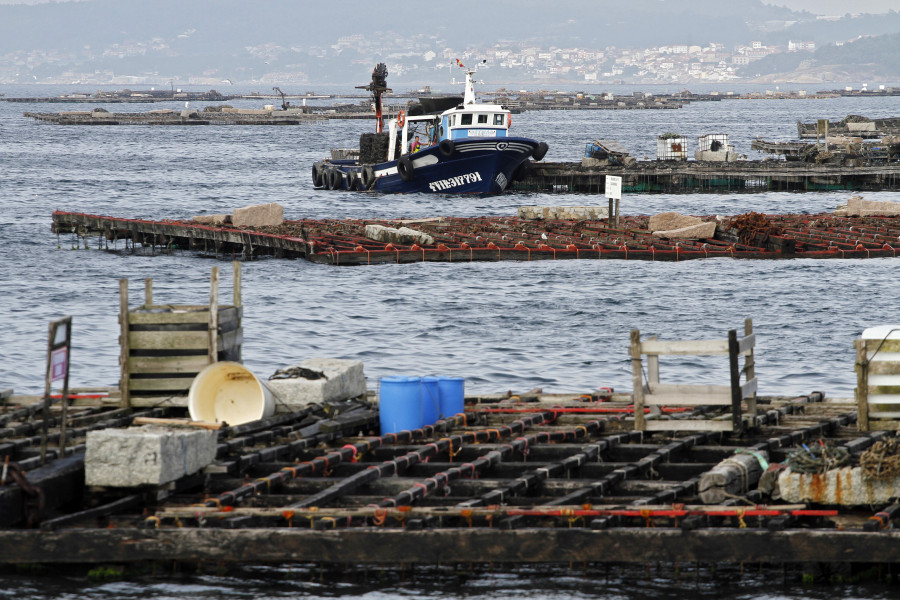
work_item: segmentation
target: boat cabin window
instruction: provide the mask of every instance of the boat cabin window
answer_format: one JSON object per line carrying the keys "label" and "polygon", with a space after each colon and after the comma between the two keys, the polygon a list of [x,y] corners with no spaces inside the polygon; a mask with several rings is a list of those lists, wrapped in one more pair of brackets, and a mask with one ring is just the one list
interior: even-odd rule
{"label": "boat cabin window", "polygon": [[465,113],[459,116],[461,117],[460,124],[463,125],[471,125],[472,123],[472,114],[470,113]]}
{"label": "boat cabin window", "polygon": [[488,115],[486,114],[479,114],[477,120],[478,124],[487,124],[488,122]]}
{"label": "boat cabin window", "polygon": [[492,123],[496,126],[503,126],[504,124],[504,119],[505,115],[499,113],[494,115],[494,123]]}

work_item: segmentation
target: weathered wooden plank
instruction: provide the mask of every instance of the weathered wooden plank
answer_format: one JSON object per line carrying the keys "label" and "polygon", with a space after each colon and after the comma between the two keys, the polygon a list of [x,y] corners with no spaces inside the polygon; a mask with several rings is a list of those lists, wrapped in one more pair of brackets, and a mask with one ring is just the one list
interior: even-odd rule
{"label": "weathered wooden plank", "polygon": [[136,378],[131,378],[130,383],[131,392],[169,391],[182,390],[188,390],[195,376],[191,375],[190,376],[178,378],[154,378],[150,379]]}
{"label": "weathered wooden plank", "polygon": [[714,339],[712,340],[670,341],[650,340],[641,341],[641,353],[649,355],[728,355],[728,344],[727,339]]}
{"label": "weathered wooden plank", "polygon": [[686,531],[676,528],[614,528],[596,531],[585,528],[523,529],[505,531],[492,528],[410,530],[398,528],[373,528],[322,530],[295,527],[275,529],[145,529],[123,528],[95,530],[88,535],[81,529],[37,532],[20,530],[0,532],[0,562],[8,564],[35,563],[127,563],[154,560],[272,563],[302,561],[342,564],[435,564],[485,562],[517,564],[586,562],[609,563],[688,562],[772,563],[835,562],[900,563],[900,531],[863,532],[828,530],[803,530],[771,531],[755,529],[701,529]]}
{"label": "weathered wooden plank", "polygon": [[876,361],[868,362],[868,373],[871,375],[900,375],[900,361]]}
{"label": "weathered wooden plank", "polygon": [[855,389],[855,397],[857,404],[857,426],[859,431],[866,432],[870,430],[868,408],[868,368],[866,341],[858,339],[854,342],[856,349],[856,354],[855,369],[857,377],[857,385]]}
{"label": "weathered wooden plank", "polygon": [[743,354],[747,352],[755,347],[756,339],[756,334],[750,334],[738,340],[739,349],[739,353]]}
{"label": "weathered wooden plank", "polygon": [[731,406],[731,396],[730,392],[720,393],[689,393],[686,391],[682,393],[657,394],[653,393],[644,395],[644,404],[658,406],[702,406],[706,405],[719,406]]}
{"label": "weathered wooden plank", "polygon": [[758,382],[756,378],[754,377],[741,386],[741,398],[745,399],[754,395],[757,391]]}
{"label": "weathered wooden plank", "polygon": [[137,374],[172,373],[196,374],[210,363],[208,357],[197,355],[189,355],[185,356],[170,356],[158,357],[136,356],[129,357],[128,362],[129,371],[132,375]]}
{"label": "weathered wooden plank", "polygon": [[150,396],[139,396],[131,398],[131,407],[188,407],[188,398],[186,392],[184,395]]}
{"label": "weathered wooden plank", "polygon": [[[209,320],[209,309],[205,306],[197,306],[161,305],[148,307],[152,311],[166,311],[164,312],[153,312],[141,310],[130,310],[129,315],[129,323],[133,325],[165,325],[188,324],[207,325]],[[220,306],[218,314],[220,324],[240,320],[242,311],[241,307],[227,306]]]}
{"label": "weathered wooden plank", "polygon": [[[207,331],[130,331],[128,335],[129,345],[132,350],[208,350],[209,344],[209,335]],[[222,333],[218,338],[218,351],[227,351],[242,343],[242,329],[236,329],[229,332]]]}
{"label": "weathered wooden plank", "polygon": [[[869,385],[868,387],[869,403],[892,403],[892,399],[880,399],[876,400],[871,398],[871,396],[878,395],[900,395],[900,385]],[[893,402],[900,402],[900,398],[897,398],[897,400],[893,400]]]}
{"label": "weathered wooden plank", "polygon": [[[859,340],[865,344],[866,350],[869,353],[873,353],[877,351],[880,353],[900,352],[900,340],[886,339],[888,340],[878,340],[872,339],[870,340]],[[872,358],[870,354],[867,358]]]}
{"label": "weathered wooden plank", "polygon": [[726,421],[722,420],[696,420],[681,419],[679,420],[645,420],[646,425],[645,430],[650,431],[672,431],[676,430],[683,431],[733,431],[733,425],[730,419]]}
{"label": "weathered wooden plank", "polygon": [[729,394],[730,398],[731,389],[730,386],[724,385],[696,384],[680,384],[652,383],[648,385],[651,394],[691,394],[706,395]]}

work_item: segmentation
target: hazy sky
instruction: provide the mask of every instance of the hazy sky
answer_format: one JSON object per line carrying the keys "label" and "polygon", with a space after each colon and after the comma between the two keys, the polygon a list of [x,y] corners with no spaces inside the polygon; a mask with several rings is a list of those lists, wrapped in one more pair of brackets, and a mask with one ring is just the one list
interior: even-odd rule
{"label": "hazy sky", "polygon": [[[900,0],[854,0],[850,2],[846,0],[762,0],[768,4],[786,6],[794,10],[806,10],[814,14],[833,15],[842,15],[849,12],[853,13],[857,12],[882,13],[891,10],[900,10]],[[52,0],[0,0],[0,4],[32,4],[48,2]],[[679,0],[686,5],[690,5],[690,0]],[[588,2],[596,5],[596,0]],[[68,1],[66,0],[53,0],[57,1]]]}

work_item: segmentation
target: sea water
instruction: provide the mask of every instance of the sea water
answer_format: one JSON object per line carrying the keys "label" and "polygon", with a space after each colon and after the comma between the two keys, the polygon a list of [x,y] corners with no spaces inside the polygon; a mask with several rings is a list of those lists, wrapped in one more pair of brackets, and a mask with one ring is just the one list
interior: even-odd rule
{"label": "sea water", "polygon": [[[674,263],[614,260],[393,264],[344,268],[264,257],[243,264],[243,361],[259,378],[313,356],[362,360],[370,389],[384,376],[446,374],[466,377],[466,393],[520,392],[539,386],[546,392],[588,392],[602,386],[630,391],[629,330],[673,340],[722,338],[752,317],[757,338],[756,369],[761,394],[806,394],[819,390],[832,397],[851,397],[855,382],[853,341],[866,327],[899,322],[895,259],[743,261],[721,258]],[[131,254],[122,242],[98,249],[98,240],[50,233],[53,210],[145,219],[190,219],[193,215],[226,213],[249,204],[280,202],[288,219],[515,215],[518,205],[607,204],[602,196],[511,193],[495,197],[458,197],[439,195],[379,195],[314,190],[309,168],[334,147],[353,147],[370,122],[338,120],[290,127],[54,126],[23,118],[23,111],[58,111],[95,106],[0,103],[0,387],[20,393],[42,393],[49,321],[72,315],[71,387],[117,385],[118,376],[118,290],[121,277],[131,281],[133,304],[143,295],[142,278],[153,278],[157,303],[206,304],[212,266],[222,269],[220,302],[230,303],[231,265],[178,249],[170,255]],[[897,116],[897,98],[837,98],[813,100],[731,100],[692,103],[678,110],[528,112],[514,116],[514,134],[548,141],[550,161],[578,161],[592,139],[616,139],[635,156],[655,158],[656,135],[674,130],[691,140],[708,133],[728,133],[738,152],[762,159],[749,145],[756,136],[775,141],[796,139],[796,122],[860,114],[875,118]],[[43,577],[0,579],[0,597],[203,597],[236,596],[383,598],[397,596],[444,597],[450,588],[442,573],[401,583],[327,585],[291,580],[289,568],[264,568],[226,577],[97,585]],[[751,597],[715,582],[690,590],[613,575],[609,586],[563,571],[545,585],[540,571],[510,576],[495,572],[463,580],[460,597]],[[850,192],[731,194],[624,194],[622,214],[651,214],[672,210],[695,215],[832,211]],[[678,383],[727,383],[727,361],[700,358],[661,360],[661,379]],[[752,597],[826,598],[828,593],[780,587],[760,578]],[[53,95],[73,91],[67,88],[0,87],[7,96]],[[112,112],[184,107],[181,102],[152,105],[96,104]],[[900,201],[897,192],[870,192],[866,199]],[[860,589],[853,597],[880,598],[878,590]],[[236,100],[230,105],[259,108],[263,101]]]}

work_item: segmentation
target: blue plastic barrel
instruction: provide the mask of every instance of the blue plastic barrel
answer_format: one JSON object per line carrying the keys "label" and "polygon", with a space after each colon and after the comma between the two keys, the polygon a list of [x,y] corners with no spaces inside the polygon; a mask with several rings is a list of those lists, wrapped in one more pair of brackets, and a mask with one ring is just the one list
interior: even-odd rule
{"label": "blue plastic barrel", "polygon": [[395,433],[401,431],[422,428],[423,422],[420,382],[420,377],[396,376],[380,378],[379,413],[382,435],[388,433]]}
{"label": "blue plastic barrel", "polygon": [[438,378],[434,377],[421,377],[421,384],[422,420],[423,425],[430,425],[435,423],[440,417],[440,400]]}
{"label": "blue plastic barrel", "polygon": [[448,418],[460,413],[464,412],[464,377],[439,376],[438,378],[440,418]]}

